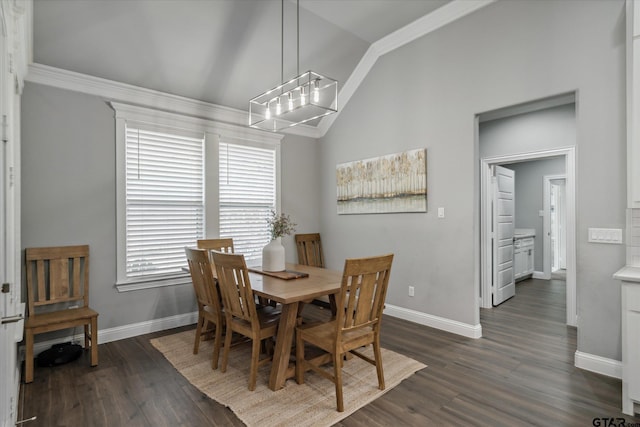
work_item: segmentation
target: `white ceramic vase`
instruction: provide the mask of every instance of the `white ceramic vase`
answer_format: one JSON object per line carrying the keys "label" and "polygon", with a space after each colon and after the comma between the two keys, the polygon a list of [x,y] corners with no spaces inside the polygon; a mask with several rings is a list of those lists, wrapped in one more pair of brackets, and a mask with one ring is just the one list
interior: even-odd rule
{"label": "white ceramic vase", "polygon": [[280,237],[273,240],[263,248],[262,255],[262,269],[265,271],[276,272],[285,270],[285,250]]}

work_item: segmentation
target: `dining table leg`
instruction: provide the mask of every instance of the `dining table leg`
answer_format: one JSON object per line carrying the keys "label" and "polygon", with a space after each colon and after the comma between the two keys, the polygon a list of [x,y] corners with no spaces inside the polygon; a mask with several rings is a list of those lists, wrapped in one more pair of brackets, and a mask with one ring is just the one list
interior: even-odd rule
{"label": "dining table leg", "polygon": [[295,330],[298,307],[298,302],[283,304],[281,318],[279,323],[272,363],[269,382],[269,388],[274,391],[281,389],[284,385],[287,378],[287,373],[293,340],[293,335]]}

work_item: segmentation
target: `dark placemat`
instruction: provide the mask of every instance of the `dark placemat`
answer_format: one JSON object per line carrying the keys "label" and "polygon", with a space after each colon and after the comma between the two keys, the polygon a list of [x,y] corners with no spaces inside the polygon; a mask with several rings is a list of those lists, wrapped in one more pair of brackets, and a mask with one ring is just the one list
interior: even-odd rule
{"label": "dark placemat", "polygon": [[307,273],[290,270],[286,270],[277,272],[267,271],[262,270],[259,266],[255,268],[248,268],[249,271],[269,276],[285,280],[304,278],[310,275]]}

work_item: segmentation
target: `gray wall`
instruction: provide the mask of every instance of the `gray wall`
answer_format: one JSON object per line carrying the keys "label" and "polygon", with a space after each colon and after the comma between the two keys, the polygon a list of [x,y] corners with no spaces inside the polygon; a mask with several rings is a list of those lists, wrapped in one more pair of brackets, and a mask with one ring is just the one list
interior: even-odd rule
{"label": "gray wall", "polygon": [[479,123],[479,150],[481,158],[554,149],[555,148],[576,146],[576,110],[575,103],[559,106]]}
{"label": "gray wall", "polygon": [[[91,252],[90,291],[90,305],[100,313],[99,328],[105,329],[196,311],[194,295],[190,284],[122,293],[118,293],[114,287],[116,276],[116,242],[115,123],[113,110],[101,98],[30,83],[26,83],[22,100],[22,247],[76,244],[89,244]],[[311,159],[317,158],[317,143],[312,139],[301,137],[286,137],[282,145],[282,208],[298,223],[301,230],[319,230],[319,201],[312,190],[318,181],[318,167]],[[287,250],[287,260],[295,261],[296,255],[292,237],[284,239]]]}
{"label": "gray wall", "polygon": [[[480,113],[541,98],[577,91],[577,260],[578,350],[607,358],[620,359],[620,285],[611,276],[625,263],[624,246],[587,244],[587,227],[604,226],[624,227],[626,190],[624,1],[558,1],[548,2],[526,1],[494,3],[380,58],[322,141],[322,230],[329,267],[339,267],[345,257],[391,252],[396,252],[387,303],[474,325],[479,322],[477,294],[479,275],[479,151],[473,118]],[[335,199],[335,166],[339,163],[417,148],[428,148],[428,214],[337,216]],[[446,218],[439,220],[435,214],[437,207],[446,207]],[[407,285],[415,286],[415,297],[407,297]]]}
{"label": "gray wall", "polygon": [[543,260],[544,248],[543,218],[539,216],[539,211],[543,210],[543,176],[548,175],[561,175],[565,173],[565,162],[564,157],[560,157],[512,164],[502,165],[515,171],[515,228],[535,229],[534,271],[544,272]]}

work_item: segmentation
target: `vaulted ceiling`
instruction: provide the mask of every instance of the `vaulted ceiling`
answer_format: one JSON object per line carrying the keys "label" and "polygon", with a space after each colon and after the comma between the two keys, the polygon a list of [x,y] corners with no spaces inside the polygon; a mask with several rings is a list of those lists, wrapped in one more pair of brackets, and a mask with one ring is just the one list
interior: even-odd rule
{"label": "vaulted ceiling", "polygon": [[[249,99],[281,82],[281,56],[283,51],[283,76],[286,80],[297,75],[296,3],[292,0],[284,0],[284,21],[282,21],[280,0],[34,0],[34,62],[54,67],[247,111]],[[300,0],[299,72],[311,69],[334,78],[344,84],[371,44],[446,4],[450,0]],[[281,28],[284,28],[284,51],[281,50]]]}

